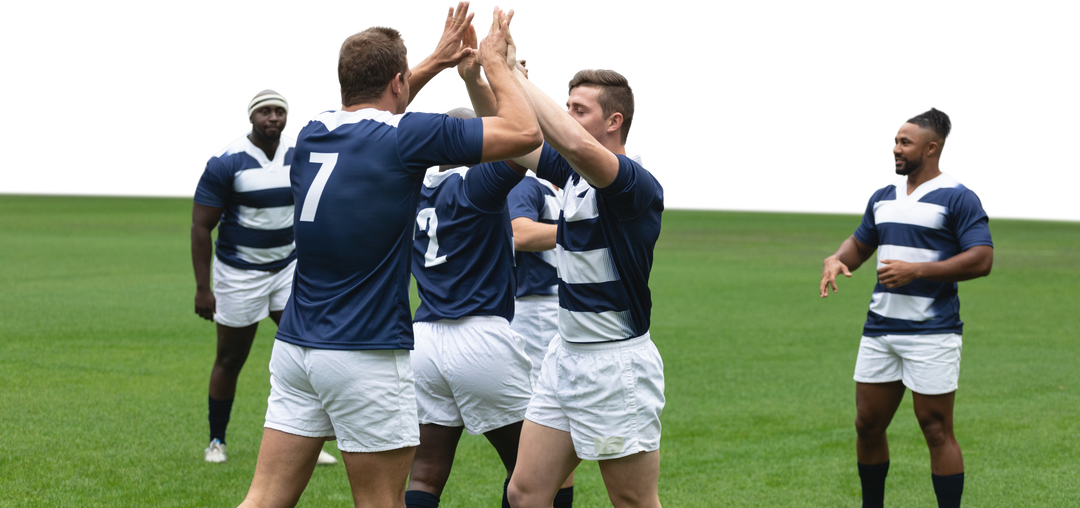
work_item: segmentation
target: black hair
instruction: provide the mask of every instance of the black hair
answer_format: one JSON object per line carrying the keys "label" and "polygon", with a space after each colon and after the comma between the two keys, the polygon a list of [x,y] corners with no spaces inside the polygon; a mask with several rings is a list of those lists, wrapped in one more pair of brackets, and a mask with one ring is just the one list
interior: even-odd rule
{"label": "black hair", "polygon": [[922,128],[928,129],[934,132],[944,141],[951,131],[951,122],[947,114],[932,107],[930,110],[920,114],[908,120],[907,123],[911,123],[917,125]]}

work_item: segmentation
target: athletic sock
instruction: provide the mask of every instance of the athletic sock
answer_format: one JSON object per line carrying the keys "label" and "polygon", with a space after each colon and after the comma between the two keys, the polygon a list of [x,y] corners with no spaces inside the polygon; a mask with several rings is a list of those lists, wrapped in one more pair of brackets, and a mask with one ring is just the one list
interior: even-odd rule
{"label": "athletic sock", "polygon": [[553,508],[571,508],[573,504],[573,485],[560,489],[554,499]]}
{"label": "athletic sock", "polygon": [[508,499],[508,485],[510,480],[508,477],[504,482],[503,494],[502,499],[502,503],[501,508],[511,508]]}
{"label": "athletic sock", "polygon": [[208,403],[209,409],[208,416],[210,431],[210,440],[218,439],[223,445],[225,442],[226,429],[229,422],[233,400],[218,401],[208,396]]}
{"label": "athletic sock", "polygon": [[889,466],[889,462],[887,461],[881,464],[870,465],[858,464],[858,468],[862,489],[862,497],[863,501],[862,508],[883,508],[885,482]]}
{"label": "athletic sock", "polygon": [[959,508],[961,504],[961,498],[963,490],[964,478],[964,473],[960,473],[955,475],[941,476],[932,474],[932,481],[939,508]]}
{"label": "athletic sock", "polygon": [[438,508],[440,499],[440,497],[424,491],[414,490],[410,490],[405,492],[405,502],[406,508]]}

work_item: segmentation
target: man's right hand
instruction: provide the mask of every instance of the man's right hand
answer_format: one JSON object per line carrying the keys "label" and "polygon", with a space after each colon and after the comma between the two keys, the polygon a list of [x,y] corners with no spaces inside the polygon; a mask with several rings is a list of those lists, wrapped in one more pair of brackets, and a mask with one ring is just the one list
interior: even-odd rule
{"label": "man's right hand", "polygon": [[480,76],[481,68],[479,58],[476,51],[478,46],[477,35],[474,27],[470,24],[465,35],[462,40],[462,45],[473,50],[457,64],[457,69],[460,77],[466,82],[474,82],[478,80]]}
{"label": "man's right hand", "polygon": [[[489,67],[501,63],[505,65],[507,61],[508,51],[508,45],[510,41],[508,24],[509,20],[507,14],[497,7],[495,7],[493,15],[493,21],[488,34],[479,44],[480,60],[485,67]],[[514,69],[511,65],[510,70]]]}
{"label": "man's right hand", "polygon": [[834,254],[824,260],[823,265],[822,279],[820,285],[820,295],[822,299],[828,296],[828,290],[830,285],[834,293],[838,291],[836,284],[836,277],[841,273],[850,278],[852,274],[848,267],[837,258]]}
{"label": "man's right hand", "polygon": [[195,313],[197,314],[202,318],[211,321],[213,321],[216,308],[216,299],[212,291],[208,289],[204,290],[197,290],[195,298]]}

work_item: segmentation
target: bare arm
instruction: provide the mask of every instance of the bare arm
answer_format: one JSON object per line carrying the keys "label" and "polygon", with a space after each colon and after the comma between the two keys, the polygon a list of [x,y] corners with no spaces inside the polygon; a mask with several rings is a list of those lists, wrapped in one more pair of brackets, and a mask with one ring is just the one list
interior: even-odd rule
{"label": "bare arm", "polygon": [[[497,101],[487,82],[482,75],[478,53],[475,51],[463,59],[457,66],[458,73],[464,82],[476,115],[480,117],[493,116],[497,114]],[[470,26],[463,40],[463,45],[476,50],[477,46],[477,39],[475,28]]]}
{"label": "bare arm", "polygon": [[465,57],[475,52],[475,45],[471,48],[463,43],[463,39],[471,26],[473,15],[468,13],[469,2],[459,2],[456,8],[451,8],[448,13],[443,33],[436,48],[432,53],[413,68],[409,80],[410,104],[418,93],[435,75],[444,70],[455,66]]}
{"label": "bare arm", "polygon": [[526,217],[519,217],[512,220],[512,224],[515,250],[527,252],[539,252],[554,249],[556,244],[557,225],[536,222]]}
{"label": "bare arm", "polygon": [[499,161],[525,155],[542,145],[543,139],[536,117],[521,86],[514,77],[507,63],[508,54],[512,55],[513,42],[509,30],[509,23],[514,11],[506,14],[496,7],[492,26],[488,35],[480,44],[479,56],[497,105],[496,116],[483,117],[483,135],[482,162]]}
{"label": "bare arm", "polygon": [[873,253],[874,249],[862,243],[852,235],[843,242],[835,253],[824,260],[822,277],[819,289],[821,298],[827,297],[829,286],[833,292],[839,292],[836,283],[836,277],[842,272],[847,278],[852,276],[852,272],[860,267]]}
{"label": "bare arm", "polygon": [[200,317],[212,321],[216,307],[216,300],[211,289],[210,281],[211,264],[213,251],[211,233],[218,223],[224,208],[195,204],[193,205],[191,232],[191,243],[192,259],[196,283],[195,311]]}
{"label": "bare arm", "polygon": [[[544,136],[544,140],[563,156],[578,173],[591,185],[596,188],[604,188],[611,184],[618,174],[619,162],[615,154],[603,146],[554,101],[535,86],[521,72],[515,72],[518,81],[523,87],[532,105]],[[524,160],[518,162],[528,167],[531,161]]]}
{"label": "bare arm", "polygon": [[922,279],[939,282],[959,282],[989,275],[993,262],[993,247],[986,245],[979,245],[968,249],[948,259],[935,262],[913,263],[895,260],[880,260],[884,266],[878,269],[878,281],[890,289],[905,285],[916,279]]}

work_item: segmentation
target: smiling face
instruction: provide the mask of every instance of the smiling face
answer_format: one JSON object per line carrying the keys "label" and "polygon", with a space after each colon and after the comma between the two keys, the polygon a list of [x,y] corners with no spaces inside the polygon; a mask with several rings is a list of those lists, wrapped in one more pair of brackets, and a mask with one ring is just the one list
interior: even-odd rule
{"label": "smiling face", "polygon": [[936,134],[932,131],[920,127],[912,123],[905,123],[900,129],[894,141],[895,143],[893,151],[895,164],[895,170],[898,175],[909,175],[916,172],[924,165],[924,158],[937,155],[940,150],[941,143]]}

